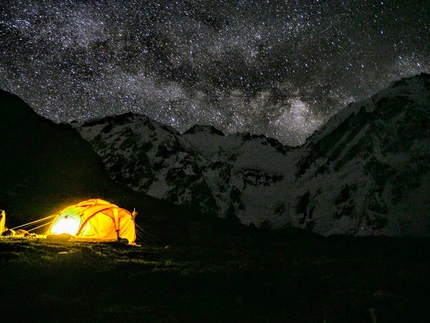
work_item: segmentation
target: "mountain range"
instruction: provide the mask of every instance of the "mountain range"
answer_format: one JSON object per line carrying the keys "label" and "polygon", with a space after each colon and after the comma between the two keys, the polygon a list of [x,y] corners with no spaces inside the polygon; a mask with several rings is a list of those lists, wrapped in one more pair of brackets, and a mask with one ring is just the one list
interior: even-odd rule
{"label": "mountain range", "polygon": [[176,204],[197,207],[200,212],[223,218],[238,218],[242,224],[268,229],[301,228],[327,236],[341,234],[358,236],[381,235],[397,236],[401,235],[428,236],[430,232],[430,74],[421,75],[401,80],[366,100],[350,104],[334,116],[300,147],[289,147],[263,135],[241,133],[226,135],[209,125],[196,125],[182,134],[167,125],[156,122],[143,115],[127,114],[71,124],[91,146],[100,157],[111,179],[117,183],[129,187],[134,191]]}

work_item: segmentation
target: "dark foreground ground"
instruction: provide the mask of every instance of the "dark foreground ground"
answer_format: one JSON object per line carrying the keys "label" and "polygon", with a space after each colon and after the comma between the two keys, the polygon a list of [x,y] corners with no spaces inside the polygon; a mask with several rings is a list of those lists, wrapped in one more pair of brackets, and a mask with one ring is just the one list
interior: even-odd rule
{"label": "dark foreground ground", "polygon": [[364,239],[303,237],[298,232],[284,233],[268,237],[269,233],[218,239],[214,245],[208,242],[192,245],[151,247],[147,246],[135,247],[119,245],[60,242],[9,238],[0,240],[0,322],[321,322],[391,322],[430,322],[430,261],[428,240],[410,239],[369,238]]}

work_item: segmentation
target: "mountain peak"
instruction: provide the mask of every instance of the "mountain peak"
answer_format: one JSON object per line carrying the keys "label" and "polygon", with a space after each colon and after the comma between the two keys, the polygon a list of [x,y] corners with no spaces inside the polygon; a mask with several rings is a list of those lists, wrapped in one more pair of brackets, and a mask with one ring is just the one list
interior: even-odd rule
{"label": "mountain peak", "polygon": [[213,126],[211,125],[202,125],[196,124],[182,134],[187,135],[199,133],[204,133],[216,135],[220,136],[224,136],[224,133]]}

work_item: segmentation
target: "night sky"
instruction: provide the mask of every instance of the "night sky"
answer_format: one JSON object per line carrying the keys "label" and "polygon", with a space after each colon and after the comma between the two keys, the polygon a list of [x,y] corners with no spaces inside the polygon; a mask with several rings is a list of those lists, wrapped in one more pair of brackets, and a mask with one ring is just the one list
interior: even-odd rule
{"label": "night sky", "polygon": [[19,95],[40,114],[57,122],[67,122],[128,112],[141,113],[183,132],[196,123],[213,125],[226,133],[248,132],[270,136],[290,145],[299,145],[332,115],[347,103],[366,98],[398,79],[430,71],[430,7],[427,0],[395,1],[338,0],[254,1],[217,0],[203,1],[72,0],[0,0],[0,88]]}

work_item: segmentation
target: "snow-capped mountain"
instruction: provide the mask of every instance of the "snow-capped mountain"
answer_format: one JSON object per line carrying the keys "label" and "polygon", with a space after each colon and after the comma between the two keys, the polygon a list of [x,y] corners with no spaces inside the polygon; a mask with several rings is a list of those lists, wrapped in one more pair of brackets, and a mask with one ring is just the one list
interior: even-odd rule
{"label": "snow-capped mountain", "polygon": [[[430,229],[430,75],[423,74],[412,78],[401,80],[367,100],[352,104],[340,112],[310,138],[300,150],[303,154],[297,164],[296,185],[304,192],[299,201],[297,213],[303,214],[302,224],[313,226],[315,231],[327,234],[339,234],[348,233],[358,235],[384,234],[391,235],[430,235]],[[295,225],[297,220],[294,215],[289,219]]]}
{"label": "snow-capped mountain", "polygon": [[243,224],[271,228],[279,228],[288,226],[305,228],[324,235],[340,234],[365,235],[381,234],[392,235],[430,235],[430,180],[430,75],[423,74],[396,83],[367,100],[349,105],[332,118],[325,126],[311,136],[303,146],[294,148],[284,146],[276,140],[262,136],[246,134],[225,135],[211,126],[196,125],[183,134],[141,115],[127,114],[73,125],[101,157],[110,175],[114,180],[141,192],[176,203],[198,205],[202,211],[223,217],[236,215]]}

